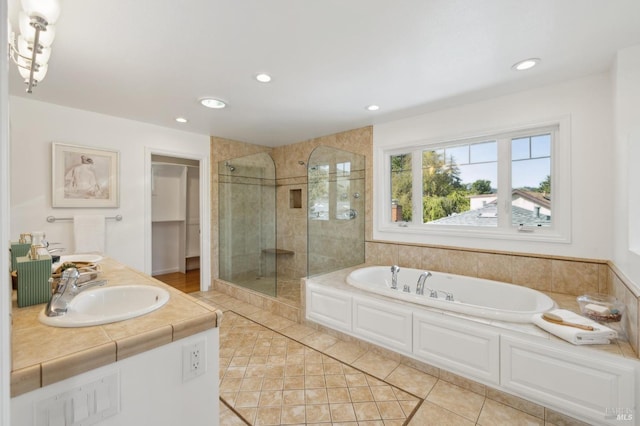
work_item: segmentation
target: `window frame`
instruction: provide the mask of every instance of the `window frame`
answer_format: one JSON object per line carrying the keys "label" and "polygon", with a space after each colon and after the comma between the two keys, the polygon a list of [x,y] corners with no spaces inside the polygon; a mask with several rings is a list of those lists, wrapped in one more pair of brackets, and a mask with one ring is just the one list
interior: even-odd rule
{"label": "window frame", "polygon": [[[567,243],[571,243],[571,152],[570,117],[566,116],[542,122],[532,123],[506,128],[449,137],[436,138],[377,148],[376,170],[382,178],[377,180],[378,193],[383,195],[376,209],[376,231],[383,234],[391,233],[464,237]],[[422,151],[427,150],[434,150],[458,145],[476,143],[491,140],[498,140],[498,199],[499,211],[497,227],[449,225],[422,223],[422,187],[421,183],[422,163]],[[547,227],[516,227],[511,224],[511,140],[519,137],[536,135],[551,132],[551,169],[552,225]],[[412,154],[412,171],[420,170],[420,177],[413,176],[412,195],[412,222],[391,222],[391,155]]]}

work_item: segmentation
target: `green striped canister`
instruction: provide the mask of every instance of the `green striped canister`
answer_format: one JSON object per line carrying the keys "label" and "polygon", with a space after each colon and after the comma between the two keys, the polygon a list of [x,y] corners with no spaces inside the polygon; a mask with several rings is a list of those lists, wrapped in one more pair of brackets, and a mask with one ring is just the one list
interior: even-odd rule
{"label": "green striped canister", "polygon": [[11,258],[11,271],[17,271],[17,258],[20,257],[27,256],[31,246],[31,243],[23,243],[11,242],[10,246]]}
{"label": "green striped canister", "polygon": [[52,264],[51,257],[47,255],[41,255],[38,260],[32,260],[26,257],[17,257],[17,276],[18,280],[17,297],[18,308],[48,302],[51,296],[51,286],[49,282],[51,275],[51,266]]}

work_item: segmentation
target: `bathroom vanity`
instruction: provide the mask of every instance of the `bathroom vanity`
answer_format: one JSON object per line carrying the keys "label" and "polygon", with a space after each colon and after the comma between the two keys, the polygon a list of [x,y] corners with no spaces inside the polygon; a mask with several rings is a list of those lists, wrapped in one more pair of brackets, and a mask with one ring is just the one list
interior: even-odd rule
{"label": "bathroom vanity", "polygon": [[107,258],[100,263],[103,271],[100,278],[108,280],[107,286],[142,285],[162,287],[170,294],[169,301],[162,307],[145,315],[122,321],[90,327],[62,328],[44,325],[37,319],[45,305],[17,308],[14,298],[12,333],[11,424],[17,426],[72,424],[92,424],[98,422],[102,425],[140,424],[171,425],[187,423],[194,425],[213,424],[219,417],[218,396],[219,328],[222,312],[131,268]]}

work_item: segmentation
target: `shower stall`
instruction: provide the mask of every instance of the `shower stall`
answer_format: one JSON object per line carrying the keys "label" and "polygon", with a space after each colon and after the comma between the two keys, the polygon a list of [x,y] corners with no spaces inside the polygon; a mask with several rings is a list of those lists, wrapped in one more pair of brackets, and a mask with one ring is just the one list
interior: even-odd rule
{"label": "shower stall", "polygon": [[221,279],[275,297],[277,296],[277,279],[276,258],[273,254],[276,246],[276,195],[275,166],[271,157],[265,152],[218,162],[219,216],[219,275]]}
{"label": "shower stall", "polygon": [[315,275],[364,263],[365,259],[365,156],[327,146],[319,146],[310,155],[308,166],[308,276]]}
{"label": "shower stall", "polygon": [[[218,162],[219,242],[219,279],[298,305],[300,301],[300,278],[365,263],[365,156],[323,145],[312,150],[307,162],[298,159],[298,164],[307,165],[306,176],[288,177],[291,173],[283,173],[284,177],[276,179],[276,168],[272,158],[267,152],[229,159]],[[301,192],[306,185],[306,202]],[[275,233],[279,223],[281,235]]]}

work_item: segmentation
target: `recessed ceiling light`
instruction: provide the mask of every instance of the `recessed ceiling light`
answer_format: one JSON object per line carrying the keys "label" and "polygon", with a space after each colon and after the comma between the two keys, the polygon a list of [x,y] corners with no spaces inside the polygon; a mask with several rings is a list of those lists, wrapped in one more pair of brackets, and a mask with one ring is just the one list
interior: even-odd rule
{"label": "recessed ceiling light", "polygon": [[224,101],[214,98],[202,98],[204,99],[200,99],[200,103],[204,106],[208,108],[219,109],[225,108],[227,105]]}
{"label": "recessed ceiling light", "polygon": [[265,73],[260,73],[255,76],[255,78],[256,80],[262,83],[267,83],[271,81],[272,79],[273,78],[269,75]]}
{"label": "recessed ceiling light", "polygon": [[179,117],[175,118],[175,121],[179,123],[186,123],[189,121],[186,118],[182,117]]}
{"label": "recessed ceiling light", "polygon": [[522,71],[530,69],[536,66],[541,60],[542,59],[536,58],[530,58],[518,62],[512,66],[512,69],[516,71]]}
{"label": "recessed ceiling light", "polygon": [[373,104],[371,105],[369,105],[365,108],[369,111],[376,111],[380,109],[380,106]]}

